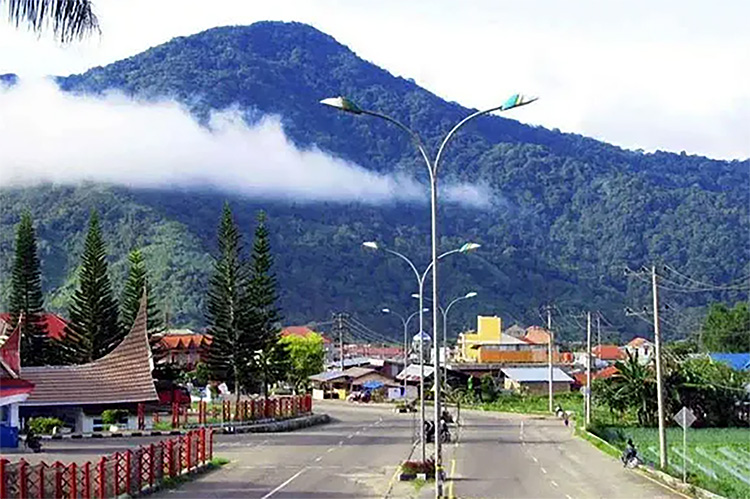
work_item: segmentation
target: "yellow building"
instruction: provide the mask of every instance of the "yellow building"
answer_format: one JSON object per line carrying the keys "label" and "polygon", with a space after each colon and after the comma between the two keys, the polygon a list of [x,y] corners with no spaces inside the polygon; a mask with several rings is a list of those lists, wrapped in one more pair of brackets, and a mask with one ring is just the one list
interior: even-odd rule
{"label": "yellow building", "polygon": [[477,316],[477,328],[476,332],[459,333],[460,360],[464,362],[479,362],[480,351],[480,347],[486,345],[497,345],[501,344],[502,336],[502,319],[496,316]]}

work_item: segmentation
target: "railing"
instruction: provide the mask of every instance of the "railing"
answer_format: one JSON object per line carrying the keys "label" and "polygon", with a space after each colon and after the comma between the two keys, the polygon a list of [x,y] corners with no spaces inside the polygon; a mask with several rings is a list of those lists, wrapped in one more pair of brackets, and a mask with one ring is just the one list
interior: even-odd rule
{"label": "railing", "polygon": [[216,424],[258,421],[272,419],[281,419],[294,417],[312,412],[312,398],[310,394],[301,395],[276,397],[266,399],[248,399],[237,402],[224,401],[220,404],[213,404],[210,408],[206,402],[199,402],[195,410],[174,404],[172,408],[171,420],[173,429],[183,425],[191,424],[206,425],[212,423]]}
{"label": "railing", "polygon": [[0,459],[0,499],[52,498],[59,499],[98,499],[113,498],[126,494],[132,496],[159,487],[166,478],[173,478],[181,474],[193,472],[205,466],[213,457],[213,433],[211,429],[202,428],[178,437],[139,447],[135,450],[129,450],[102,457],[96,463],[87,462],[83,464],[57,462],[50,464],[43,462],[33,465],[23,460],[11,463],[6,459]]}

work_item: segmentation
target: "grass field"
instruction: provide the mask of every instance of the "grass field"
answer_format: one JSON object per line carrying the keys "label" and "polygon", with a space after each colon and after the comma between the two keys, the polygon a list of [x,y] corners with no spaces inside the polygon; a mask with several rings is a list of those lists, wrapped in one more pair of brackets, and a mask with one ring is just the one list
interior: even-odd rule
{"label": "grass field", "polygon": [[[686,465],[689,482],[730,498],[750,499],[750,428],[712,428],[710,429],[689,429],[687,435],[687,446]],[[597,434],[622,449],[627,438],[632,438],[643,459],[653,465],[658,463],[658,432],[656,428],[616,427],[596,428]],[[667,440],[669,463],[669,473],[682,478],[683,466],[682,428],[667,428]]]}

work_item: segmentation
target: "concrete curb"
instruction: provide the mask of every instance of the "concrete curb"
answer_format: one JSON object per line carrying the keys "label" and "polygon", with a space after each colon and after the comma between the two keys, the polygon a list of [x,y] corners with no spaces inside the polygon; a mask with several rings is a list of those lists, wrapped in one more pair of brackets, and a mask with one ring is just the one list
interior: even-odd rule
{"label": "concrete curb", "polygon": [[[242,425],[206,425],[206,428],[210,428],[220,433],[283,432],[320,424],[328,423],[330,419],[327,414],[314,414],[277,421],[266,421]],[[96,438],[100,439],[113,438],[147,437],[160,436],[183,435],[189,431],[198,430],[199,426],[178,430],[153,430],[113,432],[75,433],[52,435],[39,435],[44,440],[54,440],[73,439]],[[231,427],[234,431],[228,431]],[[26,439],[22,435],[21,440]]]}

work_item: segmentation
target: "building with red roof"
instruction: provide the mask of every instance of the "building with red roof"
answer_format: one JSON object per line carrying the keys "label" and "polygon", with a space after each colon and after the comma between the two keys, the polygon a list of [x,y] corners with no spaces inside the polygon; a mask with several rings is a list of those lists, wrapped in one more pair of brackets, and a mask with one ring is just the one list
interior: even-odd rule
{"label": "building with red roof", "polygon": [[605,361],[615,361],[622,360],[626,358],[626,354],[619,346],[615,345],[608,345],[597,345],[592,349],[592,353],[594,357]]}
{"label": "building with red roof", "polygon": [[179,330],[168,330],[159,337],[155,347],[159,365],[167,364],[192,371],[199,362],[205,362],[212,342],[212,337],[207,334],[196,333],[188,329],[181,329]]}
{"label": "building with red roof", "polygon": [[19,404],[27,399],[34,388],[34,384],[20,377],[21,368],[20,357],[20,327],[17,326],[8,336],[0,348],[0,447],[14,448],[18,446],[18,435],[20,426],[19,409]]}
{"label": "building with red roof", "polygon": [[35,385],[34,389],[20,405],[21,417],[48,416],[58,417],[80,434],[95,430],[96,419],[100,417],[103,410],[113,408],[127,409],[131,415],[128,422],[131,427],[139,403],[156,402],[158,398],[152,375],[152,361],[146,323],[147,316],[145,294],[141,301],[140,308],[130,332],[125,337],[113,350],[106,355],[89,363],[78,365],[21,367],[21,377]]}
{"label": "building with red roof", "polygon": [[[65,333],[64,331],[67,324],[67,321],[55,313],[49,312],[42,313],[42,318],[47,330],[49,337],[58,340],[64,337]],[[2,334],[3,330],[9,330],[11,322],[11,313],[0,313],[0,337]]]}

